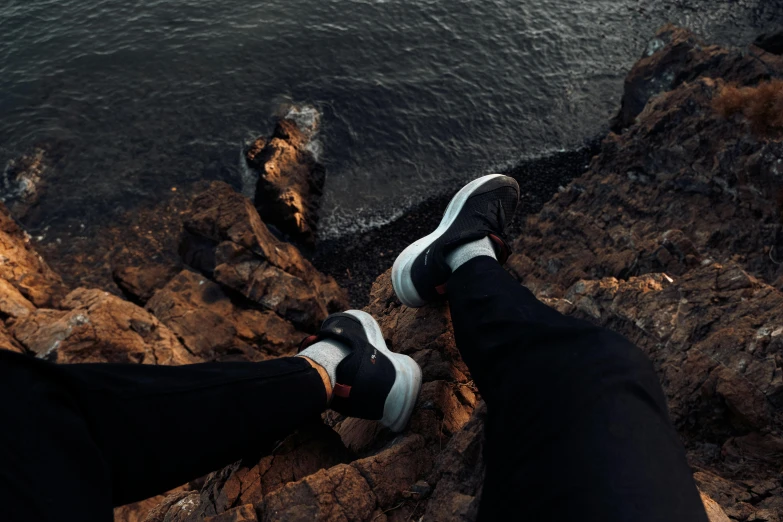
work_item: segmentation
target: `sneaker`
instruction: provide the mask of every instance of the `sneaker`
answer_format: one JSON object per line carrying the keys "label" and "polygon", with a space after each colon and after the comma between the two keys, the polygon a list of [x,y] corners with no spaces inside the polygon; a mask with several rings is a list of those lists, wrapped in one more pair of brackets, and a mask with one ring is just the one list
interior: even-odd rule
{"label": "sneaker", "polygon": [[487,237],[493,241],[499,262],[504,264],[511,252],[502,234],[517,208],[519,197],[519,187],[514,179],[504,175],[494,174],[482,177],[467,184],[451,200],[437,229],[433,232],[409,245],[397,258],[392,268],[392,283],[397,296],[404,305],[411,307],[420,307],[427,303],[441,299],[445,293],[446,283],[452,273],[446,261],[446,255],[455,248],[463,244]]}
{"label": "sneaker", "polygon": [[336,382],[330,408],[347,416],[379,421],[385,426],[396,432],[402,431],[410,418],[421,388],[421,371],[417,363],[409,356],[392,352],[387,347],[380,327],[372,316],[360,310],[351,310],[328,316],[318,333],[305,339],[299,351],[319,341],[329,339],[340,343],[352,351],[336,367]]}

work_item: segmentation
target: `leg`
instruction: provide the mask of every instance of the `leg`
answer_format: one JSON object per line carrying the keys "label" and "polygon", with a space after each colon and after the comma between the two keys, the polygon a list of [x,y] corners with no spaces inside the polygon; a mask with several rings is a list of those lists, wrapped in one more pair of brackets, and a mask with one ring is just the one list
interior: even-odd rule
{"label": "leg", "polygon": [[[0,353],[0,368],[6,400],[2,410],[21,422],[20,428],[4,431],[2,445],[3,457],[0,469],[5,470],[7,458],[18,464],[20,476],[30,477],[31,483],[16,485],[18,495],[38,495],[43,489],[52,490],[52,474],[64,480],[70,497],[105,509],[150,497],[228,464],[283,437],[308,418],[316,416],[327,407],[327,392],[320,373],[303,358],[285,358],[259,363],[210,363],[177,367],[103,364],[55,365],[10,353]],[[39,519],[56,519],[64,513],[77,513],[66,505],[57,507],[59,515]],[[15,478],[15,474],[0,475],[4,486]],[[41,412],[32,420],[25,419],[25,410]]]}
{"label": "leg", "polygon": [[457,344],[488,406],[487,437],[487,472],[479,519],[497,520],[523,506],[530,520],[575,520],[585,518],[606,521],[707,521],[678,437],[668,418],[666,401],[654,370],[644,354],[623,337],[585,322],[566,317],[541,303],[490,257],[475,257],[458,268],[450,278],[447,289]]}
{"label": "leg", "polygon": [[78,514],[78,519],[87,522],[105,522],[113,519],[109,470],[92,436],[76,402],[55,380],[44,364],[28,357],[0,350],[0,417],[2,424],[0,431],[0,503],[3,507],[3,519],[12,522],[34,520],[69,520]]}

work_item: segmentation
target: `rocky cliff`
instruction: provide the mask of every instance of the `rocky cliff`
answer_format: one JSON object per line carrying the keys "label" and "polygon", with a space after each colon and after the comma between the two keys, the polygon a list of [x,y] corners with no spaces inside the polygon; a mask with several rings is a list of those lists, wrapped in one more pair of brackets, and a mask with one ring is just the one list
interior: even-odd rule
{"label": "rocky cliff", "polygon": [[[561,189],[537,214],[526,217],[507,268],[550,306],[615,329],[637,343],[653,359],[668,398],[670,409],[712,521],[783,521],[783,415],[783,124],[776,116],[783,105],[783,58],[757,47],[729,49],[708,45],[686,31],[670,26],[661,29],[628,77],[622,108],[586,173]],[[182,214],[181,262],[147,262],[136,256],[114,269],[114,278],[125,299],[98,289],[68,288],[37,253],[5,208],[0,208],[0,347],[60,362],[109,361],[149,364],[182,364],[199,361],[260,360],[292,354],[302,337],[312,332],[327,314],[350,306],[346,296],[332,278],[321,273],[295,248],[270,232],[253,203],[217,181],[206,188]],[[343,418],[331,412],[282,441],[270,455],[249,457],[162,496],[116,510],[116,520],[153,522],[311,520],[474,520],[482,492],[484,405],[457,350],[446,305],[409,310],[396,301],[387,272],[377,277],[365,310],[377,317],[391,349],[411,355],[423,368],[424,386],[410,425],[397,436],[371,422]],[[258,161],[287,157],[314,166],[284,128],[247,153]],[[311,202],[293,209],[276,225],[308,242],[314,225]],[[317,195],[320,181],[285,185],[270,166],[264,197],[279,197],[294,186]]]}

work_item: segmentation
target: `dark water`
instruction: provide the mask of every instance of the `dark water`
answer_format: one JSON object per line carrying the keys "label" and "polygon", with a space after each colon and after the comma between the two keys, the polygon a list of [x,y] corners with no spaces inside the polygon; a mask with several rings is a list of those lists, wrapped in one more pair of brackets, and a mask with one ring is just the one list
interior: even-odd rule
{"label": "dark water", "polygon": [[47,177],[49,185],[40,207],[26,223],[49,240],[108,223],[117,215],[199,179],[224,179],[239,187],[246,182],[240,159],[241,148],[249,138],[271,131],[271,118],[293,102],[314,105],[322,114],[321,142],[328,175],[322,221],[326,237],[378,224],[432,194],[453,189],[453,183],[553,150],[573,147],[604,129],[608,118],[617,110],[623,77],[657,27],[668,20],[689,27],[710,40],[743,45],[783,21],[782,0],[592,0],[588,1],[298,0],[274,0],[265,2],[84,0],[6,0],[0,11],[0,166],[40,143],[52,143],[61,160]]}

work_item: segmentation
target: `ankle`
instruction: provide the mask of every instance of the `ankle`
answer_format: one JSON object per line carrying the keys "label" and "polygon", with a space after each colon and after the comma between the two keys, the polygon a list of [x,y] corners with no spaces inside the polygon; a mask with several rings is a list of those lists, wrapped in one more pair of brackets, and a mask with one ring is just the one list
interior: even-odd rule
{"label": "ankle", "polygon": [[333,389],[329,375],[326,369],[311,359],[305,356],[299,356],[303,359],[309,363],[320,375],[324,385],[327,399],[327,405],[331,402],[333,391]]}
{"label": "ankle", "polygon": [[489,237],[484,238],[467,243],[459,246],[446,255],[446,261],[453,273],[462,265],[476,257],[483,256],[491,257],[497,261],[497,255],[495,251],[493,243]]}

